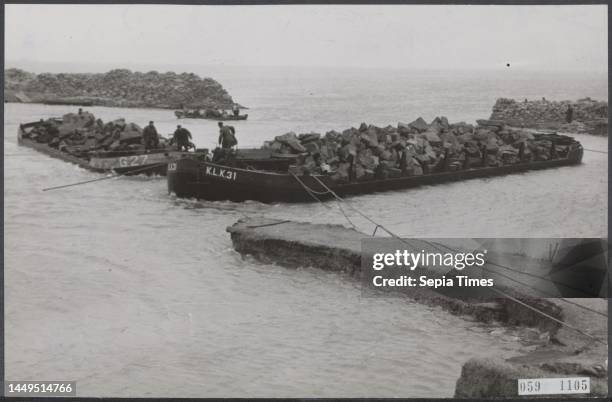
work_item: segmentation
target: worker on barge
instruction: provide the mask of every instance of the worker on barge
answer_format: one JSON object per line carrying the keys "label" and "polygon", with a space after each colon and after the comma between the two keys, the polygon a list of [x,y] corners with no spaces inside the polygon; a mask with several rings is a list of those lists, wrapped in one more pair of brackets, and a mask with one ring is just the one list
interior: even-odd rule
{"label": "worker on barge", "polygon": [[574,111],[571,105],[569,104],[568,104],[566,112],[566,121],[568,124],[573,122],[573,115]]}
{"label": "worker on barge", "polygon": [[221,144],[222,149],[229,151],[233,147],[237,145],[237,140],[235,136],[235,129],[231,126],[225,126],[222,122],[218,122],[219,130],[219,135],[218,142],[220,146]]}
{"label": "worker on barge", "polygon": [[216,149],[213,153],[213,162],[220,162],[225,160],[230,157],[233,151],[233,147],[237,145],[237,140],[235,136],[235,131],[234,127],[224,125],[223,122],[218,122],[219,132],[218,143],[221,147]]}
{"label": "worker on barge", "polygon": [[157,148],[159,144],[159,136],[153,121],[149,121],[149,123],[143,130],[142,137],[145,149]]}
{"label": "worker on barge", "polygon": [[177,125],[177,128],[173,134],[172,143],[176,143],[177,147],[177,150],[182,151],[189,151],[190,148],[195,148],[195,145],[190,141],[192,138],[192,136],[188,129],[182,127],[181,125]]}

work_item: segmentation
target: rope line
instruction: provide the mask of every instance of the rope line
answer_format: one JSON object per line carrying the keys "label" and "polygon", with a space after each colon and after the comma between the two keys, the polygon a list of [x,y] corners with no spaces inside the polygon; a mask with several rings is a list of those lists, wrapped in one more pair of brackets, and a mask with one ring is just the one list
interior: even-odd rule
{"label": "rope line", "polygon": [[291,222],[290,220],[282,220],[282,221],[264,224],[258,225],[249,225],[246,227],[251,228],[258,228],[272,226],[278,225],[286,223]]}
{"label": "rope line", "polygon": [[607,151],[603,151],[590,149],[583,148],[584,151],[594,152],[598,153],[607,154],[609,153]]}
{"label": "rope line", "polygon": [[[511,300],[528,308],[533,311],[581,334],[597,342],[605,344],[602,340],[546,313],[510,295],[495,288],[490,289]],[[364,218],[376,226],[375,232],[379,227],[393,237],[412,247],[412,245],[382,225],[381,225],[363,213],[339,196],[316,176],[311,176],[339,202],[345,202],[347,206]],[[560,299],[587,310],[595,312],[598,314],[603,314],[584,306],[570,302],[561,297]],[[423,240],[424,242],[441,251],[442,250],[433,243]],[[492,264],[518,272],[508,267],[503,266],[500,264]],[[445,245],[438,243],[440,245],[452,251],[453,249]],[[302,182],[294,175],[300,183]],[[309,190],[305,187],[307,191]]]}
{"label": "rope line", "polygon": [[357,228],[356,226],[349,217],[347,213],[344,210],[341,203],[340,202],[336,200],[338,206],[340,210],[346,219],[353,228],[354,229],[356,230]]}
{"label": "rope line", "polygon": [[[495,266],[512,272],[531,277],[556,284],[556,285],[560,285],[568,289],[576,291],[581,293],[585,295],[586,298],[591,296],[582,290],[574,287],[562,282],[556,281],[551,278],[538,275],[527,272],[521,271],[493,261],[488,260],[487,264]],[[455,252],[460,251],[438,242],[433,242],[445,248],[450,251]],[[539,289],[532,287],[532,289],[536,290],[540,290]],[[523,284],[526,286],[531,286],[529,285]],[[497,273],[500,275],[504,276],[504,275]],[[495,272],[494,270],[490,272]],[[585,307],[585,309],[589,309]],[[427,242],[426,240],[423,241]]]}
{"label": "rope line", "polygon": [[559,298],[555,295],[549,292],[539,288],[535,287],[534,286],[523,282],[511,277],[498,272],[496,272],[486,268],[484,266],[480,268],[501,276],[522,285],[542,293],[550,297],[558,298],[560,300],[564,302],[575,306],[592,312],[607,318],[609,316],[606,314],[575,302],[568,300],[564,298]]}
{"label": "rope line", "polygon": [[489,288],[492,290],[511,300],[528,308],[554,321],[583,335],[595,341],[605,345],[606,343],[600,339],[571,325],[548,314],[520,300],[506,293],[495,288]]}
{"label": "rope line", "polygon": [[317,201],[329,209],[330,207],[322,202],[311,190],[308,186],[299,179],[299,177],[292,172],[289,172],[303,187],[310,196],[316,201]]}
{"label": "rope line", "polygon": [[88,180],[75,183],[47,188],[42,189],[42,191],[47,191],[59,189],[91,183],[100,181],[107,180],[123,176],[128,174],[132,174],[160,167],[167,164],[167,162],[162,162],[164,163],[160,163],[148,166],[146,168],[138,169],[122,173],[115,173],[109,176],[105,176],[105,177]]}

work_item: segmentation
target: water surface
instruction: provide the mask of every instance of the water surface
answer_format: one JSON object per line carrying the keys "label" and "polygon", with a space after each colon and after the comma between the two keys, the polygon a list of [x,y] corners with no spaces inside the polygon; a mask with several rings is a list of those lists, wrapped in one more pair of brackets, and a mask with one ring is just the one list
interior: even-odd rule
{"label": "water surface", "polygon": [[[301,205],[215,202],[180,200],[167,194],[165,179],[138,177],[107,181],[44,193],[42,188],[101,177],[16,144],[17,123],[68,113],[73,107],[5,104],[5,210],[5,334],[6,378],[10,380],[77,380],[78,396],[243,397],[451,397],[463,363],[472,357],[513,356],[523,350],[516,340],[433,308],[398,299],[361,298],[358,284],[343,277],[313,269],[290,270],[241,258],[233,249],[225,227],[244,216],[256,214],[307,221],[347,224],[334,203]],[[298,132],[339,130],[365,122],[381,125],[445,115],[452,121],[486,118],[496,97],[571,99],[587,96],[607,100],[606,77],[517,74],[420,73],[399,71],[272,69],[230,69],[211,72],[240,103],[250,106],[248,122],[235,122],[241,147],[259,145],[262,141],[291,130]],[[440,237],[558,237],[605,236],[607,232],[607,154],[585,152],[584,163],[579,166],[350,198],[352,204],[401,235]],[[93,107],[87,109],[104,120],[122,117],[142,125],[153,119],[161,133],[171,133],[177,122],[171,111]],[[212,147],[217,138],[215,121],[181,121],[191,130],[198,147]],[[607,138],[577,135],[586,148],[607,151]],[[374,229],[369,223],[353,215],[354,222],[366,233]]]}

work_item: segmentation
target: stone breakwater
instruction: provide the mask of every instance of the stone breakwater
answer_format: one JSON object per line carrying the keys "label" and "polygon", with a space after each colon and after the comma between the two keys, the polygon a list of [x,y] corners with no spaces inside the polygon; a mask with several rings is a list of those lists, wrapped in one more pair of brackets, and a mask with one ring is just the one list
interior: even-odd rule
{"label": "stone breakwater", "polygon": [[5,102],[77,104],[119,107],[141,107],[174,109],[183,107],[194,108],[230,108],[234,103],[232,98],[220,83],[211,78],[202,78],[192,73],[177,74],[173,72],[160,73],[155,71],[144,72],[135,72],[125,69],[117,69],[104,73],[52,74],[48,73],[34,74],[18,69],[7,69],[5,73]]}
{"label": "stone breakwater", "polygon": [[[608,103],[604,101],[598,101],[586,98],[575,101],[550,101],[545,99],[537,100],[526,100],[521,101],[505,98],[499,98],[494,105],[490,119],[501,121],[511,126],[520,127],[558,130],[563,132],[586,133],[598,135],[607,135],[608,123]],[[571,122],[568,122],[568,106],[571,106]]]}

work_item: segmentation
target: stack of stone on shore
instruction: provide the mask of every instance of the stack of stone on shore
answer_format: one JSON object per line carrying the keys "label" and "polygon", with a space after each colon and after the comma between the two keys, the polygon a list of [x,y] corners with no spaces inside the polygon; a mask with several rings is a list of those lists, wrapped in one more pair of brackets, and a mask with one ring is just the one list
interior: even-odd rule
{"label": "stack of stone on shore", "polygon": [[[463,122],[451,124],[446,117],[436,117],[429,125],[421,117],[408,124],[400,123],[396,126],[379,127],[363,123],[357,128],[352,127],[341,132],[330,131],[323,135],[316,133],[297,134],[290,132],[264,143],[263,148],[271,149],[273,153],[297,155],[292,171],[297,174],[328,173],[335,180],[343,182],[350,179],[362,180],[424,174],[445,171],[454,171],[474,167],[491,167],[519,163],[519,151],[522,147],[522,162],[550,160],[551,155],[564,156],[569,150],[567,140],[564,145],[555,144],[553,154],[550,137],[534,135],[524,130],[509,128],[502,123],[488,120],[479,120],[477,126]],[[351,161],[353,165],[351,174]]]}
{"label": "stack of stone on shore", "polygon": [[[91,112],[65,114],[60,121],[53,119],[43,120],[24,135],[31,140],[79,157],[93,151],[136,151],[145,150],[142,138],[142,128],[134,123],[127,123],[123,118],[105,123],[100,119],[96,119]],[[169,140],[160,136],[160,147],[166,147]]]}
{"label": "stack of stone on shore", "polygon": [[[526,100],[518,101],[513,99],[503,98],[498,99],[493,107],[490,119],[504,122],[509,125],[517,127],[544,128],[573,133],[586,133],[598,135],[607,135],[608,123],[608,103],[604,101],[597,101],[587,97],[576,101],[550,101],[544,98],[540,100]],[[572,121],[568,123],[567,116],[568,105],[572,110]]]}
{"label": "stack of stone on shore", "polygon": [[193,73],[180,73],[169,72],[161,73],[156,71],[142,72],[135,72],[125,69],[115,69],[105,73],[71,73],[53,74],[49,73],[35,74],[18,69],[6,69],[4,83],[5,101],[24,102],[52,102],[81,103],[117,107],[149,107],[174,109],[183,107],[198,108],[206,107],[215,108],[231,108],[234,103],[233,99],[220,83],[211,78],[201,77]]}

